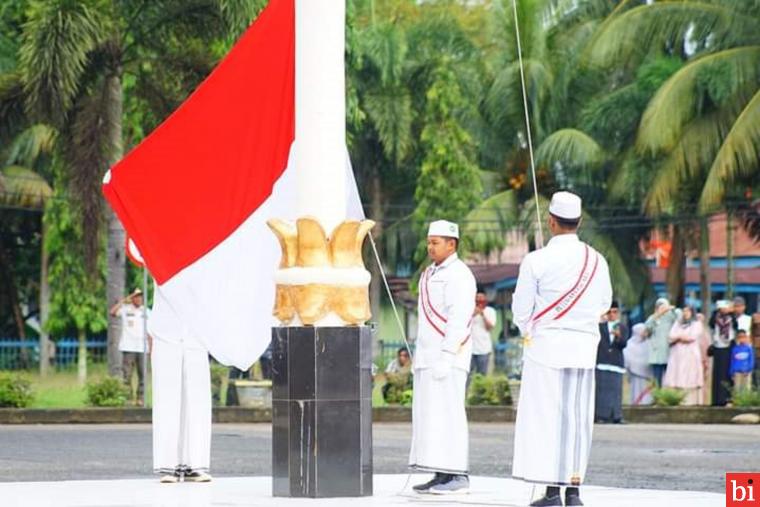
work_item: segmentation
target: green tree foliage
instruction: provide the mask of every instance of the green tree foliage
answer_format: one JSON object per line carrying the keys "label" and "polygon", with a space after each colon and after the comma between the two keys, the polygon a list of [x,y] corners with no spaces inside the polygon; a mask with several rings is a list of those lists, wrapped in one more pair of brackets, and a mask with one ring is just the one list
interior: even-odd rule
{"label": "green tree foliage", "polygon": [[[473,139],[463,127],[458,116],[467,105],[454,71],[443,64],[432,72],[432,83],[426,94],[425,125],[420,136],[424,154],[415,194],[416,208],[414,214],[417,226],[422,233],[431,220],[444,219],[459,222],[482,200],[482,189],[477,166],[475,162],[476,154]],[[424,256],[424,247],[421,251]]]}
{"label": "green tree foliage", "polygon": [[[648,270],[640,260],[639,244],[657,226],[688,239],[693,229],[687,217],[720,208],[759,188],[760,102],[759,4],[754,0],[514,0],[519,18],[527,97],[541,203],[560,186],[581,193],[587,213],[581,235],[609,258],[617,294],[628,304],[638,303],[649,289]],[[512,0],[461,1],[347,0],[347,120],[349,149],[367,213],[379,222],[375,232],[380,252],[390,271],[414,272],[422,258],[418,249],[426,221],[443,217],[461,222],[465,245],[471,251],[490,253],[504,248],[508,231],[534,233],[535,216]],[[267,1],[263,0],[161,0],[136,2],[99,0],[8,0],[0,8],[0,194],[19,193],[11,187],[21,181],[38,188],[53,180],[49,162],[54,151],[67,177],[56,179],[56,199],[68,200],[70,219],[80,224],[78,246],[66,256],[90,259],[91,272],[101,277],[104,213],[99,187],[103,171],[119,152],[136,144],[174,110],[209,72]],[[10,237],[28,251],[41,241],[32,220],[2,216],[4,245]],[[35,284],[20,283],[14,293],[31,302]],[[37,271],[35,256],[25,255],[30,264],[16,274],[19,279]],[[121,278],[139,285],[141,275],[133,269]],[[758,231],[756,213],[743,219],[749,229]],[[9,290],[0,290],[0,306],[8,308]],[[120,251],[123,241],[116,236],[107,240]],[[16,205],[39,207],[36,199]],[[0,325],[14,321],[0,314]]]}
{"label": "green tree foliage", "polygon": [[98,263],[101,276],[93,277],[89,276],[85,268],[82,241],[83,234],[80,223],[76,219],[69,203],[64,194],[60,192],[49,203],[45,219],[48,233],[45,239],[45,247],[50,254],[50,268],[49,277],[52,296],[48,330],[52,333],[58,335],[71,332],[98,333],[106,328],[106,309],[104,305],[104,263],[101,255]]}

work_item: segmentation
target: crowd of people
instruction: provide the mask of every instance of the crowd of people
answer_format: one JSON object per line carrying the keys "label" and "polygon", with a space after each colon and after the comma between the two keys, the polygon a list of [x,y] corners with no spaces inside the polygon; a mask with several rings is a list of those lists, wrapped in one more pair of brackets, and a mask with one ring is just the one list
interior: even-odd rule
{"label": "crowd of people", "polygon": [[[600,422],[622,422],[622,394],[623,376],[627,375],[630,389],[628,402],[633,405],[645,405],[653,402],[652,391],[657,388],[669,388],[679,390],[683,395],[682,405],[709,404],[723,406],[730,404],[735,393],[758,385],[760,347],[753,346],[753,319],[746,312],[746,302],[742,297],[716,301],[716,309],[708,319],[689,305],[676,309],[665,297],[656,300],[654,312],[645,322],[636,324],[630,330],[621,320],[619,309],[615,303],[600,323],[601,338],[597,354],[596,420]],[[760,334],[760,326],[755,325],[756,334]]]}
{"label": "crowd of people", "polygon": [[[734,392],[760,386],[760,317],[756,326],[757,346],[753,344],[752,317],[746,313],[746,302],[741,296],[730,300],[719,300],[709,319],[688,305],[676,309],[666,298],[657,299],[653,315],[629,328],[622,317],[618,303],[614,301],[598,326],[601,338],[597,349],[595,415],[596,422],[622,423],[623,385],[626,379],[629,387],[627,403],[633,405],[646,405],[654,403],[653,392],[656,388],[678,389],[683,395],[682,405],[707,405],[724,406],[730,404]],[[471,336],[473,347],[468,385],[473,374],[488,375],[492,350],[491,332],[496,324],[496,310],[488,304],[485,293],[477,292]],[[398,350],[396,359],[389,363],[385,375],[387,384],[383,390],[385,396],[393,386],[402,385],[411,390],[413,377],[409,352],[405,347]]]}

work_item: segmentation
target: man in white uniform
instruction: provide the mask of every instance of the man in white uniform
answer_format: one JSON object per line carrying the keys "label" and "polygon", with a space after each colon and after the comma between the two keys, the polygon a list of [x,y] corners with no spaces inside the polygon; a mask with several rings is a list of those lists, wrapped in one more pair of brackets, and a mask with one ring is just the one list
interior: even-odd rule
{"label": "man in white uniform", "polygon": [[181,480],[188,482],[207,482],[211,480],[209,473],[212,413],[210,375],[208,352],[200,342],[195,339],[169,306],[158,288],[155,293],[153,316],[149,322],[149,335],[151,339],[151,353],[153,377],[153,445],[154,471],[161,474],[161,483],[175,483]]}
{"label": "man in white uniform", "polygon": [[472,272],[457,256],[459,233],[457,224],[441,220],[431,223],[428,232],[428,253],[433,263],[422,272],[419,285],[419,321],[414,368],[413,433],[409,464],[412,469],[436,473],[433,480],[413,487],[416,492],[438,494],[465,493],[469,490],[468,469],[468,431],[465,407],[465,388],[471,357],[471,322],[475,304],[476,284]]}
{"label": "man in white uniform", "polygon": [[581,198],[569,192],[554,193],[550,204],[548,225],[553,236],[545,248],[529,253],[522,261],[512,306],[514,318],[524,337],[524,350],[522,380],[516,423],[513,468],[513,477],[532,483],[547,485],[546,495],[530,505],[535,506],[562,506],[559,486],[568,486],[565,495],[565,505],[582,505],[578,489],[585,475],[591,443],[594,415],[594,372],[598,342],[600,317],[610,309],[612,294],[607,262],[599,253],[578,239],[576,232],[581,220]]}
{"label": "man in white uniform", "polygon": [[136,405],[143,406],[145,381],[144,374],[145,350],[145,328],[146,310],[143,304],[143,294],[140,289],[136,289],[130,295],[115,304],[110,310],[110,315],[120,317],[121,323],[121,335],[119,343],[119,349],[122,353],[122,370],[124,382],[132,395],[132,381],[133,373],[136,369],[138,383]]}

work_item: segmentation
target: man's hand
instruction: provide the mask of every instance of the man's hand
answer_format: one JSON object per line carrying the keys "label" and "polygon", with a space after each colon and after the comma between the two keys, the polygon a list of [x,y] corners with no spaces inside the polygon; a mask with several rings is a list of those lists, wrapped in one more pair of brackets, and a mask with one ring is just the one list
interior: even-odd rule
{"label": "man's hand", "polygon": [[453,353],[447,352],[441,352],[438,362],[433,366],[432,373],[434,380],[442,380],[446,378],[450,374],[452,369],[455,356]]}

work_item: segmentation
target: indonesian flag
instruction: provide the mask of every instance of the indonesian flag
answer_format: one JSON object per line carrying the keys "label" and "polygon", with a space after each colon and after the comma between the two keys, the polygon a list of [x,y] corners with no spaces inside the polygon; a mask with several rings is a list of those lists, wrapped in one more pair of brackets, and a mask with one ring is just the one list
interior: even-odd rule
{"label": "indonesian flag", "polygon": [[[281,255],[280,246],[265,222],[272,217],[295,220],[295,177],[289,161],[295,130],[295,0],[272,0],[259,17],[206,80],[164,123],[110,170],[104,178],[103,192],[124,226],[133,245],[130,255],[140,256],[156,281],[156,305],[151,320],[171,323],[176,333],[188,333],[205,345],[218,361],[245,369],[255,362],[270,342],[275,289],[274,276]],[[347,217],[363,218],[356,186],[347,156]]]}

